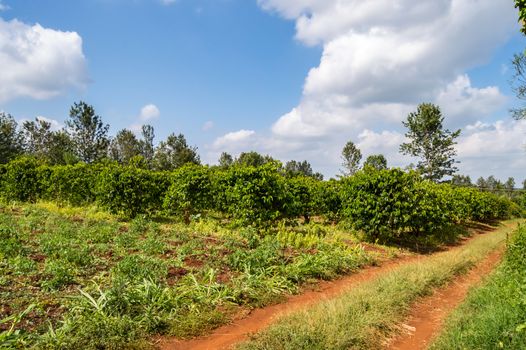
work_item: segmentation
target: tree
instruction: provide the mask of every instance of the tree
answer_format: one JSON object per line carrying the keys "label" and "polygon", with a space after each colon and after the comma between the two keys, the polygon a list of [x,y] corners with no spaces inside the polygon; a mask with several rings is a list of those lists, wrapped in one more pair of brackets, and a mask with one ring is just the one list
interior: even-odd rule
{"label": "tree", "polygon": [[458,175],[453,175],[451,180],[451,184],[456,186],[465,187],[471,187],[472,185],[471,179],[470,176]]}
{"label": "tree", "polygon": [[153,141],[155,137],[154,130],[153,126],[149,125],[143,125],[141,130],[142,138],[139,142],[140,142],[140,146],[141,154],[149,165],[152,163],[154,158],[155,152]]}
{"label": "tree", "polygon": [[249,151],[251,152],[242,152],[236,160],[235,162],[238,164],[246,166],[251,166],[258,167],[273,161],[273,158],[268,155],[263,156],[257,152],[253,151]]}
{"label": "tree", "polygon": [[515,179],[513,177],[509,177],[505,183],[504,184],[504,188],[509,191],[513,191],[515,188]]}
{"label": "tree", "polygon": [[161,142],[155,151],[154,161],[156,170],[174,170],[188,163],[196,164],[200,164],[200,158],[197,152],[197,147],[189,147],[183,134],[176,135],[173,133],[167,137],[166,141]]}
{"label": "tree", "polygon": [[355,145],[352,141],[348,141],[342,151],[343,166],[344,168],[342,171],[345,176],[350,176],[354,174],[359,168],[359,164],[362,158],[362,153]]}
{"label": "tree", "polygon": [[220,156],[218,161],[221,168],[227,168],[231,166],[234,162],[233,156],[226,152],[222,152]]}
{"label": "tree", "polygon": [[285,167],[285,174],[290,177],[301,176],[311,177],[319,180],[323,180],[323,175],[317,171],[315,174],[309,162],[305,160],[301,162],[293,160],[286,162]]}
{"label": "tree", "polygon": [[[512,62],[514,73],[511,82],[511,86],[517,98],[522,101],[526,101],[526,57],[524,53],[515,54]],[[510,109],[513,117],[517,120],[526,119],[526,108],[524,107]]]}
{"label": "tree", "polygon": [[486,180],[482,177],[479,177],[476,182],[477,187],[480,187],[478,188],[483,189],[488,188],[488,184]]}
{"label": "tree", "polygon": [[26,121],[23,125],[23,131],[25,138],[25,144],[26,152],[34,156],[39,159],[52,164],[67,164],[74,163],[78,160],[73,155],[74,150],[71,139],[63,130],[55,131],[51,131],[51,123],[41,118],[37,118],[33,121]]}
{"label": "tree", "polygon": [[51,136],[51,123],[40,118],[37,118],[33,121],[25,121],[22,126],[23,131],[25,139],[25,144],[26,152],[40,159],[47,159],[48,147],[50,146]]}
{"label": "tree", "polygon": [[526,35],[526,0],[515,0],[515,8],[518,8],[519,12],[519,22],[521,25],[521,32]]}
{"label": "tree", "polygon": [[387,169],[387,161],[384,155],[380,154],[375,154],[377,155],[372,155],[368,156],[364,163],[364,168],[369,167],[374,169],[381,170]]}
{"label": "tree", "polygon": [[443,128],[444,117],[443,117],[439,107],[433,104],[423,103],[418,106],[417,111],[409,114],[406,121],[402,123],[409,131],[404,135],[412,141],[404,143],[400,146],[400,151],[404,154],[422,158],[417,165],[417,169],[423,174],[424,178],[437,182],[441,180],[444,176],[453,175],[458,169],[454,166],[456,151],[454,147],[456,138],[460,135],[460,129],[453,132]]}
{"label": "tree", "polygon": [[140,142],[132,131],[124,129],[117,133],[116,137],[111,141],[110,150],[110,158],[122,164],[129,164],[132,159],[137,156],[141,154],[141,144]]}
{"label": "tree", "polygon": [[23,135],[18,129],[18,125],[14,118],[10,115],[2,112],[0,114],[0,163],[6,163],[13,159],[17,156],[23,153]]}
{"label": "tree", "polygon": [[67,132],[70,136],[73,142],[75,152],[81,161],[88,163],[99,161],[107,155],[108,147],[110,142],[108,136],[109,125],[104,125],[100,116],[96,115],[93,107],[82,101],[78,103],[74,103],[70,110],[69,118],[66,122]]}

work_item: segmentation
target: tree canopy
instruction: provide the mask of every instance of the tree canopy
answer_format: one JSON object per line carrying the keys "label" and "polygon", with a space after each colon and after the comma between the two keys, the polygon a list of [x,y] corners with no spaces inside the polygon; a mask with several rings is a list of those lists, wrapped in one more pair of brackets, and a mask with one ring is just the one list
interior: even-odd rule
{"label": "tree canopy", "polygon": [[426,178],[436,182],[441,180],[445,176],[454,174],[457,170],[454,158],[456,151],[454,147],[456,143],[455,140],[460,134],[460,130],[452,131],[443,128],[443,124],[444,118],[439,107],[433,104],[427,103],[423,103],[418,106],[417,111],[409,114],[406,121],[402,123],[408,130],[405,136],[411,141],[400,145],[400,151],[404,154],[421,158],[416,167],[422,174]]}

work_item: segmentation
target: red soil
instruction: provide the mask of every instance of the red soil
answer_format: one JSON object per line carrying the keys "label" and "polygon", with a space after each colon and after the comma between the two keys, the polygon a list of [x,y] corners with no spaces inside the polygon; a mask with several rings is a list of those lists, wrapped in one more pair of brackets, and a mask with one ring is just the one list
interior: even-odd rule
{"label": "red soil", "polygon": [[493,252],[467,274],[459,277],[450,283],[447,287],[439,289],[432,295],[421,300],[414,305],[410,314],[402,326],[403,334],[391,340],[387,348],[391,350],[415,350],[426,349],[431,343],[435,336],[439,334],[445,319],[465,298],[470,289],[481,281],[485,275],[486,276],[491,272],[500,261],[503,253],[502,249]]}
{"label": "red soil", "polygon": [[[290,296],[282,303],[258,309],[252,310],[248,315],[216,329],[209,335],[187,340],[168,338],[161,339],[158,345],[162,350],[226,350],[243,341],[247,340],[249,336],[266,328],[278,318],[326,299],[337,297],[357,284],[374,279],[380,275],[387,274],[398,266],[424,258],[423,256],[406,256],[393,260],[388,261],[379,266],[366,267],[353,274],[335,281],[323,281],[316,285],[316,290],[308,290],[301,294]],[[467,275],[457,279],[441,292],[439,292],[415,307],[415,315],[420,315],[418,319],[414,316],[407,321],[411,326],[406,325],[406,329],[416,328],[415,332],[392,341],[392,349],[421,349],[416,344],[426,344],[439,329],[445,316],[464,299],[468,289],[497,264],[503,252],[499,251],[493,253],[481,264],[474,269]],[[481,234],[491,231],[487,229],[483,230],[475,230],[476,235],[462,241],[460,245],[446,249],[449,250],[456,249]],[[406,337],[409,337],[415,341],[405,345]]]}

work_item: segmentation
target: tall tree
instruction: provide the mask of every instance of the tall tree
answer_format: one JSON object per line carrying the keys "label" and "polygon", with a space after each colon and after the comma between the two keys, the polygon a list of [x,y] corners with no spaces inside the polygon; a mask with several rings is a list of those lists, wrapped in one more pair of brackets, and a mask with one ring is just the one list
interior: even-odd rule
{"label": "tall tree", "polygon": [[323,175],[318,172],[315,173],[312,169],[311,164],[307,160],[301,161],[290,160],[285,165],[285,171],[287,176],[291,177],[298,176],[302,176],[311,177],[319,180],[323,180]]}
{"label": "tall tree", "polygon": [[425,103],[419,105],[416,112],[410,113],[403,124],[409,131],[404,135],[412,141],[404,143],[400,146],[400,151],[404,154],[422,158],[417,165],[417,169],[422,173],[425,178],[434,181],[439,181],[445,176],[454,174],[457,170],[454,158],[456,151],[454,147],[456,138],[460,135],[460,129],[452,132],[443,127],[444,118],[439,107],[433,104]]}
{"label": "tall tree", "polygon": [[70,109],[69,118],[66,122],[67,132],[70,136],[73,142],[75,148],[75,152],[79,159],[87,163],[91,163],[99,160],[103,158],[107,155],[108,147],[110,142],[108,136],[109,125],[103,123],[101,117],[96,114],[93,106],[89,105],[82,101],[75,103]]}
{"label": "tall tree", "polygon": [[253,151],[249,151],[251,152],[242,152],[236,160],[236,163],[241,165],[258,167],[267,163],[273,161],[273,158],[268,155],[263,156],[257,152]]}
{"label": "tall tree", "polygon": [[352,141],[348,141],[344,147],[342,151],[342,157],[343,161],[342,165],[344,169],[342,171],[344,175],[349,176],[355,174],[359,169],[359,164],[362,158],[362,153]]}
{"label": "tall tree", "polygon": [[183,134],[176,135],[173,133],[168,136],[167,140],[160,143],[155,152],[155,156],[154,160],[156,169],[161,170],[173,170],[187,163],[200,164],[200,158],[197,152],[197,147],[189,147]]}
{"label": "tall tree", "polygon": [[227,168],[231,166],[234,162],[233,156],[226,152],[222,152],[218,160],[219,166],[222,168]]}
{"label": "tall tree", "polygon": [[472,182],[470,176],[458,175],[453,175],[451,180],[451,184],[457,186],[465,187],[469,187],[472,186]]}
{"label": "tall tree", "polygon": [[0,112],[0,164],[9,162],[12,159],[19,155],[23,153],[23,134],[18,129],[18,125],[14,118],[10,115],[2,112]]}
{"label": "tall tree", "polygon": [[42,160],[49,161],[49,155],[53,139],[53,133],[51,130],[51,123],[41,118],[37,118],[33,121],[25,121],[22,126],[25,139],[26,152],[33,155],[37,158]]}
{"label": "tall tree", "polygon": [[[511,86],[517,98],[522,101],[526,101],[526,58],[525,53],[520,53],[514,55],[512,62],[514,73],[511,82]],[[518,120],[522,119],[526,119],[526,107],[512,108],[511,112],[514,118]]]}
{"label": "tall tree", "polygon": [[154,130],[153,126],[149,125],[143,125],[141,130],[142,138],[140,141],[141,154],[149,165],[152,163],[154,158],[155,150],[153,141],[155,137]]}
{"label": "tall tree", "polygon": [[486,180],[482,177],[479,177],[476,182],[477,187],[479,187],[481,189],[486,189],[488,188],[488,184]]}
{"label": "tall tree", "polygon": [[526,0],[515,0],[515,8],[518,8],[519,12],[519,22],[521,26],[521,32],[526,35]]}
{"label": "tall tree", "polygon": [[380,154],[375,154],[377,155],[371,155],[367,157],[364,163],[364,168],[369,167],[379,170],[387,169],[387,161],[384,155]]}
{"label": "tall tree", "polygon": [[113,140],[111,140],[110,149],[110,158],[122,164],[128,164],[135,157],[141,154],[141,146],[140,142],[132,131],[125,129],[119,131]]}
{"label": "tall tree", "polygon": [[513,177],[509,177],[505,183],[504,184],[504,188],[509,191],[513,191],[515,188],[515,179]]}

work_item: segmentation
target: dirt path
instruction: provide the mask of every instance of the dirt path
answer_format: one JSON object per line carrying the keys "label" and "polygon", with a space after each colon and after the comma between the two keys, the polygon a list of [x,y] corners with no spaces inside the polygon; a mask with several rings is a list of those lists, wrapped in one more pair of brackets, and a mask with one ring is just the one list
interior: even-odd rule
{"label": "dirt path", "polygon": [[[424,259],[429,256],[414,256],[404,257],[386,262],[379,266],[366,267],[353,274],[335,281],[323,281],[318,284],[316,290],[307,291],[301,294],[290,296],[282,303],[254,310],[247,316],[232,323],[218,328],[209,335],[188,340],[170,339],[164,339],[157,345],[163,350],[224,350],[231,349],[233,345],[237,344],[248,339],[250,334],[253,334],[269,326],[277,318],[326,299],[333,298],[340,295],[357,284],[374,279],[380,275],[387,274],[392,270],[404,264]],[[476,231],[471,238],[464,239],[458,246],[450,247],[446,250],[454,250],[489,230]],[[495,259],[494,264],[498,261],[500,254],[495,253],[490,255]]]}
{"label": "dirt path", "polygon": [[471,287],[477,284],[495,268],[501,259],[503,253],[503,249],[499,249],[493,252],[474,268],[465,275],[461,276],[453,281],[446,287],[438,290],[432,295],[421,300],[414,305],[410,314],[402,327],[404,330],[403,334],[393,339],[387,347],[390,350],[422,350],[427,348],[439,333],[447,316],[464,300]]}

